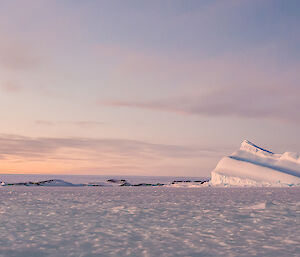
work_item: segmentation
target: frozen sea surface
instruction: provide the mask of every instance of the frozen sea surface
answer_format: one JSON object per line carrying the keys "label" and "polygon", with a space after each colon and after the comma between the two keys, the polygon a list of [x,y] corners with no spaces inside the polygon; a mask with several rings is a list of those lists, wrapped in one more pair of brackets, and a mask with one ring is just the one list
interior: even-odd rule
{"label": "frozen sea surface", "polygon": [[156,256],[300,256],[300,188],[214,188],[210,187],[196,188],[148,187],[114,187],[110,188],[96,187],[0,187],[0,256],[40,257],[49,256]]}

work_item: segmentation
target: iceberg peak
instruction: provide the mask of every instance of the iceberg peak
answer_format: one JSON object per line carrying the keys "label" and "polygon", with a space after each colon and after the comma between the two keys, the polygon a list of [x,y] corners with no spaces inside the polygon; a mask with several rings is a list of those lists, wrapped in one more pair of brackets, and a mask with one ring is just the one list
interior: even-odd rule
{"label": "iceberg peak", "polygon": [[247,152],[256,153],[260,153],[268,155],[273,155],[274,153],[270,151],[260,147],[256,145],[248,140],[244,140],[241,145],[240,150],[249,151]]}

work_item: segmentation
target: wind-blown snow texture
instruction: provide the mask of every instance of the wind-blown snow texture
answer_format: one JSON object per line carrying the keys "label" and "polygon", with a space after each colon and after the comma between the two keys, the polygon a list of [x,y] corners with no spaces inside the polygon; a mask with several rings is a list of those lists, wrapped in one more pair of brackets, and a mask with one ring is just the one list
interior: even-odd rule
{"label": "wind-blown snow texture", "polygon": [[215,188],[211,187],[195,188],[147,187],[0,187],[0,218],[1,222],[0,231],[0,257],[66,256],[181,256],[299,256],[300,248],[300,202],[299,198],[300,188]]}
{"label": "wind-blown snow texture", "polygon": [[222,158],[215,169],[211,172],[211,185],[224,185],[247,186],[300,186],[300,158],[298,154],[289,152],[286,152],[282,154],[276,154],[255,145],[249,141],[245,140],[238,151],[227,157]]}

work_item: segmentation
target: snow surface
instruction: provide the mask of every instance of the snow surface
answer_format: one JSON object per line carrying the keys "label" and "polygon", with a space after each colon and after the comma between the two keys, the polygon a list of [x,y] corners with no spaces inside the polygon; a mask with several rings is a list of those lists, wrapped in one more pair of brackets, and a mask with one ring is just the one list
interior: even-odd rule
{"label": "snow surface", "polygon": [[5,186],[0,188],[0,257],[7,257],[57,257],[127,256],[281,256],[299,256],[300,248],[300,198],[300,188],[224,188],[212,187],[190,188],[154,187],[43,187]]}
{"label": "snow surface", "polygon": [[222,158],[215,169],[211,172],[211,185],[251,186],[274,186],[278,187],[285,186],[300,186],[300,158],[297,153],[287,152],[280,154],[276,154],[270,151],[257,146],[246,140],[242,142],[240,149],[229,156]]}

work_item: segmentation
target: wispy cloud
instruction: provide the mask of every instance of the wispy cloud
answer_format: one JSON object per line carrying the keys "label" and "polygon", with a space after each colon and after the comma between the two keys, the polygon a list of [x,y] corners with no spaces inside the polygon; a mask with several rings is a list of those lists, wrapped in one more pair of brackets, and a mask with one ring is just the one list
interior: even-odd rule
{"label": "wispy cloud", "polygon": [[36,119],[35,124],[45,126],[52,126],[56,125],[56,123],[51,121],[41,120],[37,120]]}
{"label": "wispy cloud", "polygon": [[105,124],[104,122],[92,121],[74,121],[72,122],[67,122],[70,124],[84,127],[97,126],[101,126]]}
{"label": "wispy cloud", "polygon": [[37,120],[36,119],[35,124],[45,126],[65,125],[72,125],[82,127],[88,127],[101,126],[106,124],[104,122],[94,121],[53,121],[41,120]]}
{"label": "wispy cloud", "polygon": [[298,111],[300,108],[300,104],[298,97],[300,94],[300,88],[297,86],[267,86],[263,88],[257,87],[229,87],[204,95],[181,97],[170,99],[160,100],[147,102],[129,101],[117,101],[107,102],[104,104],[119,107],[127,107],[147,109],[162,111],[174,112],[184,114],[214,116],[236,116],[248,118],[267,118],[281,120],[300,122],[300,115]]}
{"label": "wispy cloud", "polygon": [[40,58],[36,55],[34,50],[29,46],[24,44],[18,44],[15,42],[6,42],[2,40],[0,44],[0,66],[4,69],[17,71],[20,70],[26,70],[31,69],[35,67],[39,64],[40,64]]}
{"label": "wispy cloud", "polygon": [[9,93],[15,93],[19,92],[23,89],[19,84],[9,81],[5,82],[0,83],[0,87],[2,91]]}
{"label": "wispy cloud", "polygon": [[[141,141],[124,139],[86,138],[45,138],[47,137],[36,138],[14,135],[0,135],[0,158],[3,160],[2,165],[12,168],[17,164],[24,168],[30,164],[34,164],[39,163],[39,167],[40,171],[54,164],[59,167],[61,172],[66,171],[65,166],[68,165],[79,171],[84,169],[88,172],[94,167],[99,167],[98,171],[103,171],[104,168],[116,174],[124,172],[125,167],[127,167],[125,172],[132,174],[132,172],[138,173],[145,170],[158,172],[160,167],[164,167],[165,171],[161,170],[159,174],[163,174],[164,171],[170,172],[176,163],[182,168],[180,172],[184,172],[184,167],[196,167],[195,163],[198,163],[200,158],[218,158],[225,153],[220,151],[198,146],[171,145],[163,144],[155,144]],[[22,173],[22,170],[17,171]],[[3,167],[0,171],[3,171]]]}
{"label": "wispy cloud", "polygon": [[43,157],[48,154],[52,153],[64,148],[69,148],[93,151],[96,153],[117,153],[126,156],[155,156],[160,158],[169,157],[174,157],[183,158],[202,155],[200,153],[207,155],[211,153],[216,153],[212,149],[206,148],[176,145],[154,144],[141,141],[122,139],[110,139],[88,138],[36,138],[14,135],[0,135],[0,154],[7,155],[15,155],[21,157],[39,156]]}

